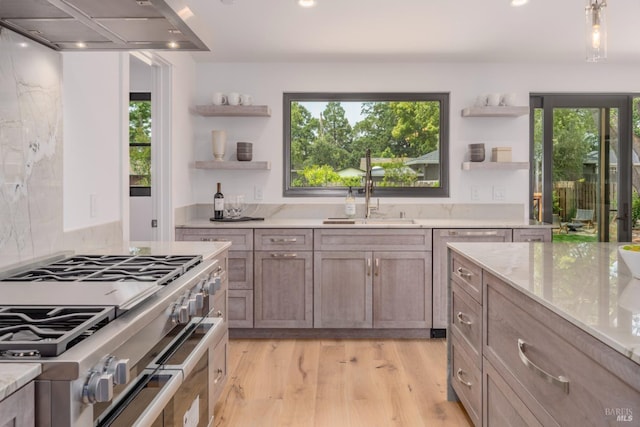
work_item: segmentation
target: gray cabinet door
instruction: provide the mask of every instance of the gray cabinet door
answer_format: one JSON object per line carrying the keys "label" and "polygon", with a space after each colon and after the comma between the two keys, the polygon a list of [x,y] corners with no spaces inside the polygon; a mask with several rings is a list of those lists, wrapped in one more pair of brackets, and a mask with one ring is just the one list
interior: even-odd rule
{"label": "gray cabinet door", "polygon": [[373,328],[431,328],[431,252],[420,252],[408,251],[406,252],[373,252]]}
{"label": "gray cabinet door", "polygon": [[255,327],[276,328],[311,328],[313,324],[313,253],[309,251],[295,251],[291,252],[271,251],[255,251],[255,276],[254,281],[255,313]]}
{"label": "gray cabinet door", "polygon": [[447,327],[447,280],[448,275],[447,242],[509,242],[512,238],[512,230],[510,229],[433,229],[433,328],[443,329]]}
{"label": "gray cabinet door", "polygon": [[372,253],[364,251],[341,251],[331,252],[317,251],[314,255],[314,328],[372,328]]}
{"label": "gray cabinet door", "polygon": [[253,316],[254,310],[253,297],[254,295],[253,290],[235,289],[230,289],[228,292],[228,305],[227,309],[228,313],[229,328],[253,328],[254,324],[254,320]]}

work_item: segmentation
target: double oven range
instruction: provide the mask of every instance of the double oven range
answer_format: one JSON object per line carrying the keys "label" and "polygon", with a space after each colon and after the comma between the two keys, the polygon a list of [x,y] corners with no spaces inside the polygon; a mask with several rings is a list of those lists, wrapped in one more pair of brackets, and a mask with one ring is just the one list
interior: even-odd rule
{"label": "double oven range", "polygon": [[61,255],[41,260],[31,265],[5,269],[0,277],[0,363],[31,362],[41,363],[43,373],[35,380],[36,400],[36,425],[49,427],[122,426],[207,426],[212,422],[215,397],[212,387],[223,380],[226,373],[226,342],[220,352],[215,346],[226,338],[227,243],[219,243],[214,256],[205,259],[200,255]]}

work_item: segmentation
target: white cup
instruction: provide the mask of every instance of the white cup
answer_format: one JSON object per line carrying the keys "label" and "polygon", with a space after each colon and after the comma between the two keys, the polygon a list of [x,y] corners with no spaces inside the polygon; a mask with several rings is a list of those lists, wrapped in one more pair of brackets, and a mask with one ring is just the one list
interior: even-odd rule
{"label": "white cup", "polygon": [[212,101],[214,105],[223,105],[227,103],[227,98],[223,93],[219,92],[215,92],[212,97]]}
{"label": "white cup", "polygon": [[248,106],[253,104],[253,100],[251,95],[247,94],[242,94],[240,97],[240,103],[243,105]]}
{"label": "white cup", "polygon": [[224,157],[226,149],[227,136],[225,130],[212,130],[212,149],[215,160],[220,161],[224,160]]}
{"label": "white cup", "polygon": [[232,92],[228,94],[227,99],[229,105],[235,106],[240,104],[240,94],[236,92]]}
{"label": "white cup", "polygon": [[501,98],[501,94],[497,93],[492,93],[487,95],[487,105],[490,106],[499,106],[500,104]]}

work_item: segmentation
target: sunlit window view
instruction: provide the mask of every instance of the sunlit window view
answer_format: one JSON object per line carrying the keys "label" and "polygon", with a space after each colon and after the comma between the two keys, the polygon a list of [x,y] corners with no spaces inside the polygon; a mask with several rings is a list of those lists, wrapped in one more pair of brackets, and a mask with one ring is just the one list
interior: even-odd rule
{"label": "sunlit window view", "polygon": [[151,187],[151,93],[130,93],[129,114],[129,147],[130,169],[130,188],[147,188]]}
{"label": "sunlit window view", "polygon": [[285,194],[304,194],[306,190],[315,190],[315,195],[332,195],[330,191],[347,187],[362,187],[364,178],[367,172],[366,151],[370,151],[370,172],[374,185],[381,195],[445,195],[447,191],[447,166],[444,161],[447,145],[447,95],[437,94],[326,94],[285,94],[285,147],[286,183]]}

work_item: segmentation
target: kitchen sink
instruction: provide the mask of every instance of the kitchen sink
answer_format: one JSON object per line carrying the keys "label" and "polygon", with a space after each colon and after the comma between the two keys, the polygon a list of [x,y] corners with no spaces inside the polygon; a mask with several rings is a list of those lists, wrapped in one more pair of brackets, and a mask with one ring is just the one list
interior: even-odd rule
{"label": "kitchen sink", "polygon": [[415,224],[415,221],[413,219],[405,218],[370,218],[366,219],[362,218],[355,219],[347,218],[328,218],[323,220],[323,224],[340,224],[363,225],[369,224],[374,225],[400,225]]}

